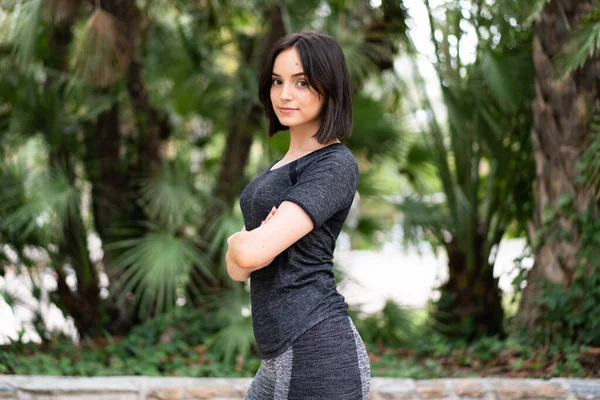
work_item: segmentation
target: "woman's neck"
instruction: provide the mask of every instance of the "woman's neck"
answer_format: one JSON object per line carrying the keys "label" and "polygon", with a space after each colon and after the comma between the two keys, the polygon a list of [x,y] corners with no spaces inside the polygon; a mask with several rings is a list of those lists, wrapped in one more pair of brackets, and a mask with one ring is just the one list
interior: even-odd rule
{"label": "woman's neck", "polygon": [[290,127],[290,145],[287,153],[288,155],[308,153],[331,144],[341,142],[337,139],[334,139],[328,143],[324,144],[320,144],[314,136],[314,135],[318,130],[319,126],[314,127]]}

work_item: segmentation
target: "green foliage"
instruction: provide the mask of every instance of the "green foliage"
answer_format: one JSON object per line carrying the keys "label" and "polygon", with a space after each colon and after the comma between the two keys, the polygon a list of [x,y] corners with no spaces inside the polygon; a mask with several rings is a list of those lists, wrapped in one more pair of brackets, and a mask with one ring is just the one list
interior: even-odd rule
{"label": "green foliage", "polygon": [[67,375],[90,376],[112,375],[179,376],[250,376],[257,370],[259,362],[256,356],[247,351],[247,357],[236,365],[229,360],[222,362],[222,349],[207,347],[205,344],[208,339],[225,329],[233,329],[226,325],[227,321],[215,315],[214,310],[177,308],[172,313],[162,315],[134,328],[126,338],[107,337],[94,340],[86,339],[77,345],[73,345],[70,338],[59,336],[46,348],[38,349],[34,343],[17,341],[2,347],[0,353],[0,372],[5,373],[31,375]]}
{"label": "green foliage", "polygon": [[[503,339],[496,337],[483,337],[469,343],[465,339],[451,340],[433,330],[430,321],[417,325],[415,339],[408,345],[400,347],[384,347],[366,342],[370,355],[372,376],[413,378],[418,379],[428,379],[445,377],[492,376],[506,376],[548,378],[560,376],[564,377],[569,376],[574,377],[593,376],[594,368],[585,368],[583,360],[587,348],[579,346],[540,348],[539,346],[526,344],[514,337]],[[368,320],[359,321],[360,326]],[[366,333],[360,332],[364,339]]]}
{"label": "green foliage", "polygon": [[[22,240],[26,240],[33,231],[42,231],[49,240],[62,238],[62,223],[70,213],[74,212],[80,200],[80,194],[77,189],[71,185],[64,169],[57,165],[54,169],[37,173],[18,165],[8,165],[0,174],[0,179],[6,184],[5,189],[0,195],[5,200],[0,208],[5,217],[0,223],[0,229],[20,232]],[[25,183],[27,187],[21,186]]]}
{"label": "green foliage", "polygon": [[394,156],[401,148],[403,138],[401,133],[398,129],[398,124],[391,115],[387,113],[387,107],[381,102],[369,97],[364,94],[357,94],[353,100],[353,135],[348,141],[348,146],[356,152],[368,150],[367,157],[371,161],[375,156],[381,158],[385,156]]}
{"label": "green foliage", "polygon": [[[43,1],[39,0],[24,0],[15,8],[15,12],[13,18],[17,21],[12,25],[13,29],[9,33],[9,37],[14,41],[15,45],[14,52],[15,58],[20,64],[25,65],[33,59],[35,55],[36,45],[38,42],[38,34],[42,31],[43,27],[40,23],[43,5]],[[27,28],[36,27],[32,30]]]}
{"label": "green foliage", "polygon": [[391,300],[387,300],[384,305],[383,309],[371,315],[367,316],[363,319],[359,318],[354,318],[357,329],[360,333],[363,340],[369,344],[394,348],[411,346],[409,345],[414,342],[417,327],[414,322],[415,312],[400,307]]}
{"label": "green foliage", "polygon": [[[221,376],[254,376],[260,364],[250,333],[250,341],[246,338],[248,318],[234,312],[228,314],[221,311],[231,307],[247,296],[242,293],[228,297],[216,297],[207,302],[207,307],[202,309],[178,308],[169,313],[147,321],[133,329],[127,337],[102,337],[94,340],[86,339],[75,345],[66,337],[56,334],[52,341],[42,346],[22,341],[22,336],[0,347],[0,374],[100,376],[123,375],[212,377]],[[447,377],[483,376],[515,373],[519,376],[528,376],[541,378],[589,376],[590,371],[585,369],[580,359],[586,348],[574,346],[559,348],[555,346],[541,349],[537,346],[528,347],[512,338],[502,340],[496,337],[486,337],[469,344],[463,340],[451,341],[431,330],[424,310],[404,310],[391,302],[387,302],[384,309],[376,314],[360,318],[352,311],[354,322],[366,345],[371,361],[372,376],[424,379]],[[228,325],[235,319],[240,325]],[[243,342],[244,349],[235,346]]]}
{"label": "green foliage", "polygon": [[578,238],[580,244],[577,256],[577,264],[571,282],[566,286],[547,280],[541,282],[539,292],[530,300],[537,306],[534,320],[539,321],[534,327],[517,326],[518,333],[526,342],[552,348],[560,349],[576,345],[600,346],[600,289],[600,219],[592,205],[585,213],[575,210],[572,196],[564,195],[560,198],[557,209],[546,211],[546,219],[543,230],[537,235],[545,235],[545,240],[559,239],[572,241]]}
{"label": "green foliage", "polygon": [[506,14],[517,19],[519,23],[525,26],[530,26],[546,4],[552,0],[502,0],[499,2]]}
{"label": "green foliage", "polygon": [[171,231],[176,231],[184,227],[186,223],[194,220],[201,211],[208,203],[207,195],[194,187],[194,177],[182,160],[178,159],[170,163],[166,163],[156,175],[142,179],[140,194],[140,200],[149,218]]}
{"label": "green foliage", "polygon": [[[91,319],[104,323],[96,332],[114,328],[113,316],[99,312],[133,300],[132,308],[137,317],[116,323],[124,331],[137,322],[174,307],[176,300],[200,304],[207,292],[228,291],[231,283],[222,264],[226,238],[242,227],[234,192],[224,197],[218,181],[219,172],[233,166],[237,190],[257,169],[225,161],[224,151],[236,149],[236,159],[260,157],[261,166],[267,157],[286,150],[286,134],[280,134],[268,145],[261,135],[264,127],[257,96],[257,79],[274,19],[281,10],[284,27],[275,26],[275,31],[323,28],[339,40],[349,62],[355,99],[355,137],[347,144],[362,160],[377,166],[394,159],[401,143],[400,122],[395,113],[402,98],[397,79],[388,66],[388,84],[377,96],[363,87],[379,80],[382,59],[391,61],[398,49],[385,35],[404,32],[403,20],[390,24],[385,13],[407,17],[399,6],[374,7],[362,2],[337,2],[299,1],[283,4],[261,1],[211,2],[207,4],[179,2],[155,2],[133,5],[132,14],[147,22],[124,34],[110,15],[110,9],[74,8],[79,2],[59,16],[38,0],[22,0],[2,10],[0,66],[0,201],[0,242],[18,253],[16,262],[0,250],[2,264],[16,264],[21,272],[33,264],[24,249],[40,251],[61,280],[70,267],[77,272],[74,296],[96,296],[83,302],[64,300],[69,293],[49,293],[61,309],[75,318],[78,329],[90,324],[76,321],[91,312],[87,304],[98,304]],[[239,348],[234,353],[223,351],[226,360],[248,348],[248,318],[226,323],[235,327],[211,339],[215,348]],[[108,276],[108,299],[81,287],[81,273],[94,278],[100,264]],[[383,218],[370,217],[358,224],[362,241],[385,227],[373,223]],[[99,237],[103,258],[92,260],[86,244],[90,236]],[[14,160],[33,141],[41,143],[22,166]],[[363,179],[362,198],[378,196],[383,185],[366,187]],[[129,49],[136,57],[130,65]]]}
{"label": "green foliage", "polygon": [[592,120],[590,128],[591,130],[588,141],[584,147],[584,151],[577,166],[580,172],[577,182],[585,185],[595,192],[597,198],[600,197],[600,116],[595,115]]}
{"label": "green foliage", "polygon": [[562,79],[568,75],[574,70],[581,67],[592,57],[595,55],[600,47],[600,5],[596,3],[596,8],[590,12],[576,28],[555,58],[554,62],[557,70],[558,77]]}
{"label": "green foliage", "polygon": [[206,344],[211,351],[215,354],[218,361],[222,361],[226,363],[231,363],[235,360],[236,364],[244,361],[250,354],[250,350],[254,348],[254,336],[249,308],[250,300],[248,291],[239,286],[235,286],[230,292],[209,297],[209,303],[215,311],[215,319],[222,322],[225,327],[214,334],[207,339]]}
{"label": "green foliage", "polygon": [[[494,2],[479,2],[476,7],[450,1],[435,9],[426,1],[431,27],[431,37],[435,50],[435,63],[447,116],[447,121],[438,120],[437,112],[428,99],[425,80],[420,76],[417,62],[413,61],[415,79],[420,98],[415,108],[426,111],[428,119],[421,133],[426,139],[438,180],[438,193],[417,185],[398,207],[401,212],[405,237],[414,241],[425,240],[444,249],[448,255],[449,281],[440,287],[441,295],[436,305],[440,312],[435,314],[448,335],[474,337],[485,334],[502,334],[502,310],[497,282],[493,277],[495,259],[493,252],[512,225],[516,235],[524,235],[524,221],[530,219],[533,200],[531,182],[535,175],[530,136],[532,119],[531,102],[535,95],[533,82],[535,73],[531,56],[532,30],[517,30]],[[476,31],[475,59],[468,62],[460,56],[464,27],[469,25]]]}
{"label": "green foliage", "polygon": [[206,267],[207,262],[193,242],[188,239],[176,236],[170,232],[162,230],[158,230],[147,234],[143,237],[120,241],[111,245],[110,249],[121,249],[125,251],[113,264],[122,267],[124,271],[123,275],[118,282],[114,282],[116,290],[123,289],[134,293],[141,307],[140,311],[141,317],[146,317],[155,312],[161,312],[174,306],[178,290],[180,293],[187,282],[187,277],[194,265],[202,267],[207,274],[211,273]]}

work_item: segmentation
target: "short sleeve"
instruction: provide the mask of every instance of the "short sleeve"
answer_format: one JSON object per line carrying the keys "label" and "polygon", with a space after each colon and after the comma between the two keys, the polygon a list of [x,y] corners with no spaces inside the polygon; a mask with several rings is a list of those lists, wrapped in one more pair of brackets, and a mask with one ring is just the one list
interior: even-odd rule
{"label": "short sleeve", "polygon": [[359,175],[358,166],[355,159],[351,153],[332,152],[306,166],[304,170],[300,172],[296,183],[289,191],[282,201],[290,201],[296,203],[308,214],[312,221],[315,229],[319,227],[338,212],[350,206],[355,196]]}

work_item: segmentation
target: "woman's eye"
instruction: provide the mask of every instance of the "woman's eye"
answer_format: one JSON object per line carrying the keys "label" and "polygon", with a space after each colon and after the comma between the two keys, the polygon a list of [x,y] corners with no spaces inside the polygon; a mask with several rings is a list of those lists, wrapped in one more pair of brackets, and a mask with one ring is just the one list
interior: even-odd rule
{"label": "woman's eye", "polygon": [[307,81],[302,80],[297,82],[298,86],[303,87],[308,87],[309,85]]}
{"label": "woman's eye", "polygon": [[278,79],[272,79],[272,85],[280,85],[281,83],[282,82]]}

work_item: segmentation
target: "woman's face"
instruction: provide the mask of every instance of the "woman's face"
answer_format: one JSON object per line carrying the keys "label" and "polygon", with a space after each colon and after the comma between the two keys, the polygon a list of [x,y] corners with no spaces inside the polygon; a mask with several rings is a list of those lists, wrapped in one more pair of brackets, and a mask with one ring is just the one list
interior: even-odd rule
{"label": "woman's face", "polygon": [[299,128],[307,128],[316,132],[320,124],[319,117],[324,100],[309,84],[304,73],[300,58],[296,49],[292,47],[281,52],[274,61],[270,94],[270,98],[275,112],[281,124],[285,126]]}

